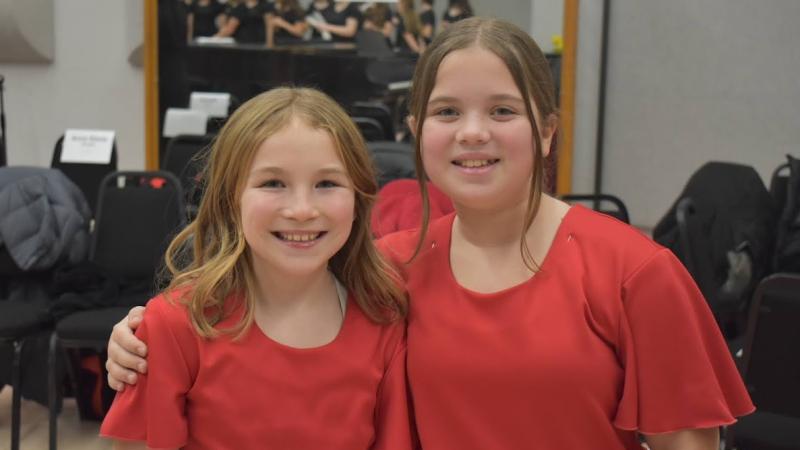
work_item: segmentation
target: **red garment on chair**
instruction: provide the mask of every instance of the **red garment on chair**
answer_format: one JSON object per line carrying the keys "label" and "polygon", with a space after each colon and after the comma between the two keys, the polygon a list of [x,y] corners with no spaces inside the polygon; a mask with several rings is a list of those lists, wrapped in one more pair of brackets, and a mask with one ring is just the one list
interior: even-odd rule
{"label": "red garment on chair", "polygon": [[[372,214],[371,223],[373,234],[377,238],[393,232],[417,228],[421,227],[422,207],[422,200],[417,181],[412,179],[399,179],[388,183],[379,191],[377,201]],[[430,216],[432,220],[450,213],[454,211],[451,200],[429,181],[427,185],[430,203]]]}

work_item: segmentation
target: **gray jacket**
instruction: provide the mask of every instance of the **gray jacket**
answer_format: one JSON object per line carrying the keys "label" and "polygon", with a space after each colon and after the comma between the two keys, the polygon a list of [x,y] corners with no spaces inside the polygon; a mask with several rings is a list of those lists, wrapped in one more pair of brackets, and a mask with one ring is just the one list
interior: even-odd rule
{"label": "gray jacket", "polygon": [[82,192],[58,169],[30,167],[0,167],[0,247],[5,247],[16,264],[24,271],[49,269],[59,262],[77,263],[87,259],[89,248],[89,227],[91,213]]}

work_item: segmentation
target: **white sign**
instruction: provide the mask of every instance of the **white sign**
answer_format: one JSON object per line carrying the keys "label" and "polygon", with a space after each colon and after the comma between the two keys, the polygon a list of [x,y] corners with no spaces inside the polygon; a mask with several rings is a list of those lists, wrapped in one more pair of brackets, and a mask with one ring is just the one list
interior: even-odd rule
{"label": "white sign", "polygon": [[174,137],[178,135],[202,135],[206,134],[206,129],[208,116],[205,112],[188,109],[176,108],[168,108],[166,114],[164,122],[163,133],[163,137]]}
{"label": "white sign", "polygon": [[230,103],[230,94],[226,93],[198,92],[192,92],[190,98],[190,109],[205,112],[209,117],[216,118],[224,118],[228,116],[228,111]]}
{"label": "white sign", "polygon": [[67,129],[63,140],[60,161],[64,163],[107,164],[111,163],[113,145],[115,137],[115,132],[107,130],[97,130]]}

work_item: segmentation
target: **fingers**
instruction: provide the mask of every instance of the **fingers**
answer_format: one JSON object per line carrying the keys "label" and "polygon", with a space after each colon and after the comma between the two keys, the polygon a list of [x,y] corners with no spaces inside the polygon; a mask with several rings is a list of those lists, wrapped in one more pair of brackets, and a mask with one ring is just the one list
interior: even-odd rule
{"label": "fingers", "polygon": [[116,391],[122,392],[125,389],[126,383],[134,384],[137,380],[137,376],[135,372],[127,370],[109,359],[106,361],[107,377],[109,386]]}
{"label": "fingers", "polygon": [[[131,309],[128,314],[127,319],[128,327],[132,330],[136,330],[141,323],[143,319],[144,315],[145,307],[141,306],[136,306]],[[123,320],[121,323],[126,322]]]}

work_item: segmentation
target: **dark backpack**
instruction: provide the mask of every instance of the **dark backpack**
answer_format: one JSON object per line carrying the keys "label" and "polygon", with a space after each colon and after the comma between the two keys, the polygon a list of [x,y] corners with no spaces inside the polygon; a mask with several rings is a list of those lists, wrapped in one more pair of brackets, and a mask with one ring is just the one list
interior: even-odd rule
{"label": "dark backpack", "polygon": [[778,221],[777,236],[775,249],[774,268],[776,272],[791,272],[800,273],[800,159],[787,155],[788,160],[789,174],[786,180],[785,189],[780,198],[784,201],[783,205],[779,205],[781,211]]}
{"label": "dark backpack", "polygon": [[776,211],[772,197],[757,172],[752,167],[731,163],[711,162],[704,165],[692,175],[681,194],[655,228],[653,234],[655,240],[673,251],[688,269],[704,295],[728,338],[742,330],[727,328],[740,317],[758,281],[771,271],[773,254]]}

